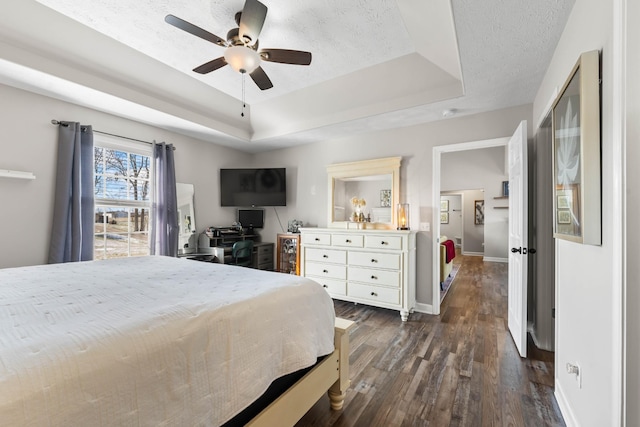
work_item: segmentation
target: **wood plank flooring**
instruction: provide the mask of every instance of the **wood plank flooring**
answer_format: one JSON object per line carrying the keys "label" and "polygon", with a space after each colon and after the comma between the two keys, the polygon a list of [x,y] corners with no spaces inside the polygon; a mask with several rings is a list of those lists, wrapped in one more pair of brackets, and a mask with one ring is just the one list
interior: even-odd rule
{"label": "wood plank flooring", "polygon": [[297,427],[320,426],[565,426],[553,393],[553,353],[537,350],[530,341],[528,359],[520,358],[507,328],[507,264],[483,262],[481,257],[467,257],[458,255],[453,261],[462,266],[441,308],[441,316],[413,313],[406,323],[401,322],[399,312],[339,301],[335,301],[336,314],[358,323],[351,334],[350,374],[351,384],[342,411],[331,411],[326,395],[298,422]]}

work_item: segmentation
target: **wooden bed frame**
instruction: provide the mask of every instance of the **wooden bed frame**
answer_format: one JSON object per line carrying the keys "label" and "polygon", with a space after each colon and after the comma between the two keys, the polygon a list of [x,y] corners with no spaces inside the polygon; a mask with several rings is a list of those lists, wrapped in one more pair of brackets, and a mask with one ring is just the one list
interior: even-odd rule
{"label": "wooden bed frame", "polygon": [[246,425],[253,427],[294,426],[319,399],[327,391],[330,399],[331,409],[336,410],[342,409],[347,388],[349,387],[349,332],[356,323],[352,321],[336,317],[334,341],[335,349],[333,353],[325,358]]}

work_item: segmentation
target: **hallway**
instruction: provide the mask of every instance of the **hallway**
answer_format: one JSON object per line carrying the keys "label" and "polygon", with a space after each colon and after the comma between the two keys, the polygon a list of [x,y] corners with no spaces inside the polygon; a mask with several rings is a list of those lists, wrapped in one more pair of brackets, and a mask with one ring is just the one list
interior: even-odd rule
{"label": "hallway", "polygon": [[325,395],[296,426],[565,426],[553,393],[553,353],[537,351],[530,341],[528,359],[520,359],[507,328],[507,264],[482,261],[482,257],[458,255],[453,261],[462,265],[443,303],[439,317],[414,312],[404,325],[397,312],[335,300],[336,315],[358,322],[351,334],[351,385],[342,411],[334,412],[328,410],[328,399]]}

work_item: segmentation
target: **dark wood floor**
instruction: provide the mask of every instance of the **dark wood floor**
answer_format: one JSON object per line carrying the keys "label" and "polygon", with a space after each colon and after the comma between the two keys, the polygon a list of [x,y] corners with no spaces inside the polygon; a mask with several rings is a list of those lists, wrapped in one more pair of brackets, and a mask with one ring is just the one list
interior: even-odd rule
{"label": "dark wood floor", "polygon": [[553,354],[535,349],[531,342],[527,360],[520,358],[507,329],[507,264],[483,262],[481,257],[457,256],[454,261],[462,265],[442,306],[439,317],[414,312],[406,323],[401,322],[399,312],[336,301],[336,315],[356,321],[356,327],[351,334],[351,385],[342,411],[330,411],[327,396],[323,397],[296,426],[541,426],[565,426],[553,394]]}

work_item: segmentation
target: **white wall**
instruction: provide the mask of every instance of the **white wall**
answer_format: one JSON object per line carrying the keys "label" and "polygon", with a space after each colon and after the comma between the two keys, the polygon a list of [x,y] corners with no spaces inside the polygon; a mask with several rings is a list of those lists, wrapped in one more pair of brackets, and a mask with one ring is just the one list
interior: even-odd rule
{"label": "white wall", "polygon": [[0,268],[46,263],[48,252],[53,204],[54,177],[56,172],[57,126],[50,124],[52,119],[74,121],[93,125],[94,129],[147,141],[165,141],[175,144],[176,177],[178,182],[194,184],[196,224],[199,232],[209,225],[229,224],[234,220],[235,210],[220,207],[218,173],[220,167],[234,166],[248,162],[246,153],[200,141],[160,129],[6,86],[0,84],[0,124],[2,128],[0,168],[29,171],[36,175],[36,180],[31,181],[0,178],[0,198],[3,207],[0,211]]}
{"label": "white wall", "polygon": [[[556,330],[556,394],[567,423],[583,426],[618,426],[620,413],[618,399],[622,384],[618,369],[620,365],[620,333],[618,325],[619,309],[615,304],[615,295],[620,292],[621,282],[611,279],[619,276],[618,260],[614,255],[621,244],[621,236],[616,233],[614,202],[616,191],[620,190],[617,180],[620,171],[615,167],[612,106],[613,83],[612,66],[612,16],[613,2],[598,0],[577,0],[534,102],[534,122],[546,114],[546,110],[558,87],[561,87],[581,53],[602,48],[602,236],[602,246],[583,245],[558,239],[556,245],[557,309]],[[568,362],[580,364],[582,372],[582,387],[564,368]]]}
{"label": "white wall", "polygon": [[625,0],[618,2],[627,6],[627,17],[618,28],[626,30],[626,59],[627,63],[625,84],[622,88],[623,92],[628,94],[625,101],[626,113],[625,122],[626,138],[626,223],[627,227],[626,240],[627,253],[626,266],[626,335],[625,339],[626,349],[626,413],[625,420],[627,426],[640,426],[640,355],[640,264],[637,260],[637,256],[640,252],[640,223],[637,219],[640,211],[640,136],[640,81],[640,27],[640,2],[633,0]]}
{"label": "white wall", "polygon": [[[399,129],[367,133],[296,147],[256,154],[255,164],[269,166],[278,165],[288,168],[288,207],[276,209],[286,229],[286,220],[296,218],[302,220],[307,226],[327,226],[328,192],[326,166],[330,164],[402,155],[400,201],[410,203],[410,228],[418,231],[420,222],[431,223],[433,214],[432,177],[432,150],[435,146],[512,136],[520,121],[531,117],[531,106],[527,105],[481,114],[450,119]],[[431,305],[432,299],[432,223],[429,232],[419,232],[417,238],[417,299],[419,303]],[[268,221],[262,237],[274,241],[276,233],[280,231],[277,221]]]}

